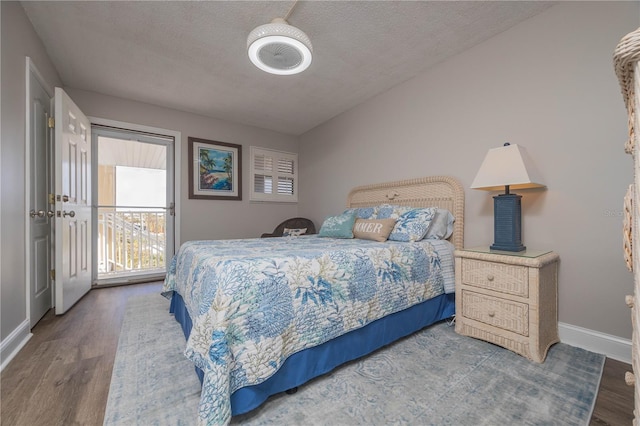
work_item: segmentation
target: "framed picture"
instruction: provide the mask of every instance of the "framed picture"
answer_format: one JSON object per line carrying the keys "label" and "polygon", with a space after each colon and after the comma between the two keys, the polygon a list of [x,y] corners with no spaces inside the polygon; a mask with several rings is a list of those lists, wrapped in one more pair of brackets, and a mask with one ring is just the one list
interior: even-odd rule
{"label": "framed picture", "polygon": [[241,182],[242,172],[241,165],[242,149],[241,145],[188,137],[189,175],[189,199],[198,199],[237,200],[242,200]]}

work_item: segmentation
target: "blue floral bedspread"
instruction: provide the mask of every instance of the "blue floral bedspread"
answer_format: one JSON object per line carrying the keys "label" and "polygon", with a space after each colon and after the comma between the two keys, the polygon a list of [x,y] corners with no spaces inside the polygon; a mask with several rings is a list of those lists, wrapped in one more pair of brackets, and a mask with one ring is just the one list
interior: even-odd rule
{"label": "blue floral bedspread", "polygon": [[450,258],[451,249],[445,241],[425,240],[413,243],[389,241],[382,243],[365,240],[321,238],[313,236],[237,240],[195,241],[184,243],[172,261],[164,284],[163,293],[168,298],[175,290],[182,296],[193,322],[193,328],[184,353],[204,374],[199,411],[199,424],[227,424],[231,417],[230,395],[239,388],[260,383],[275,373],[289,356],[301,350],[318,345],[387,315],[399,311],[444,293],[445,280],[453,279],[453,261],[444,262],[435,247],[440,245]]}

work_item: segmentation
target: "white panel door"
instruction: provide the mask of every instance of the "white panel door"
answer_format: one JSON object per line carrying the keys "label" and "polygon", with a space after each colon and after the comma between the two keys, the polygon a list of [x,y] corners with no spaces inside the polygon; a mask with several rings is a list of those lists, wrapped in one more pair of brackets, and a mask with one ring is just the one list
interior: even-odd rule
{"label": "white panel door", "polygon": [[50,135],[48,125],[51,107],[51,98],[36,76],[34,72],[29,72],[29,90],[30,114],[29,119],[30,185],[29,194],[30,258],[30,277],[29,286],[30,308],[30,327],[33,328],[52,306],[52,285],[50,277],[51,253],[51,221],[53,221],[51,207],[49,202],[50,182]]}
{"label": "white panel door", "polygon": [[91,289],[91,228],[91,155],[90,122],[65,92],[60,88],[55,88],[55,199],[56,203],[55,228],[55,302],[56,314],[63,314]]}

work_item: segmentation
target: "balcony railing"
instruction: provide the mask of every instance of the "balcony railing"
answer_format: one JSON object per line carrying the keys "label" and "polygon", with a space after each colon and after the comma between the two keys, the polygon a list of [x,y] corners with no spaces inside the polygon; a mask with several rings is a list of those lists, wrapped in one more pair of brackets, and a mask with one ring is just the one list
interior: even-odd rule
{"label": "balcony railing", "polygon": [[105,278],[117,275],[131,275],[141,273],[165,272],[166,210],[163,208],[130,208],[124,210],[110,206],[98,208],[98,278]]}

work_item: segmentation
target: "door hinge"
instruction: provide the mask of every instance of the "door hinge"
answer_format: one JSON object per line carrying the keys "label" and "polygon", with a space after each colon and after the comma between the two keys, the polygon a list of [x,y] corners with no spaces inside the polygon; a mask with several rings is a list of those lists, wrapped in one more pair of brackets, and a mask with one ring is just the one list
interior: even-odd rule
{"label": "door hinge", "polygon": [[48,122],[48,127],[50,128],[54,128],[55,126],[55,121],[53,117],[49,117]]}
{"label": "door hinge", "polygon": [[55,195],[50,193],[49,192],[48,197],[49,204],[55,204]]}
{"label": "door hinge", "polygon": [[51,269],[53,270],[50,270],[50,276],[51,280],[54,280],[55,282],[55,269]]}

